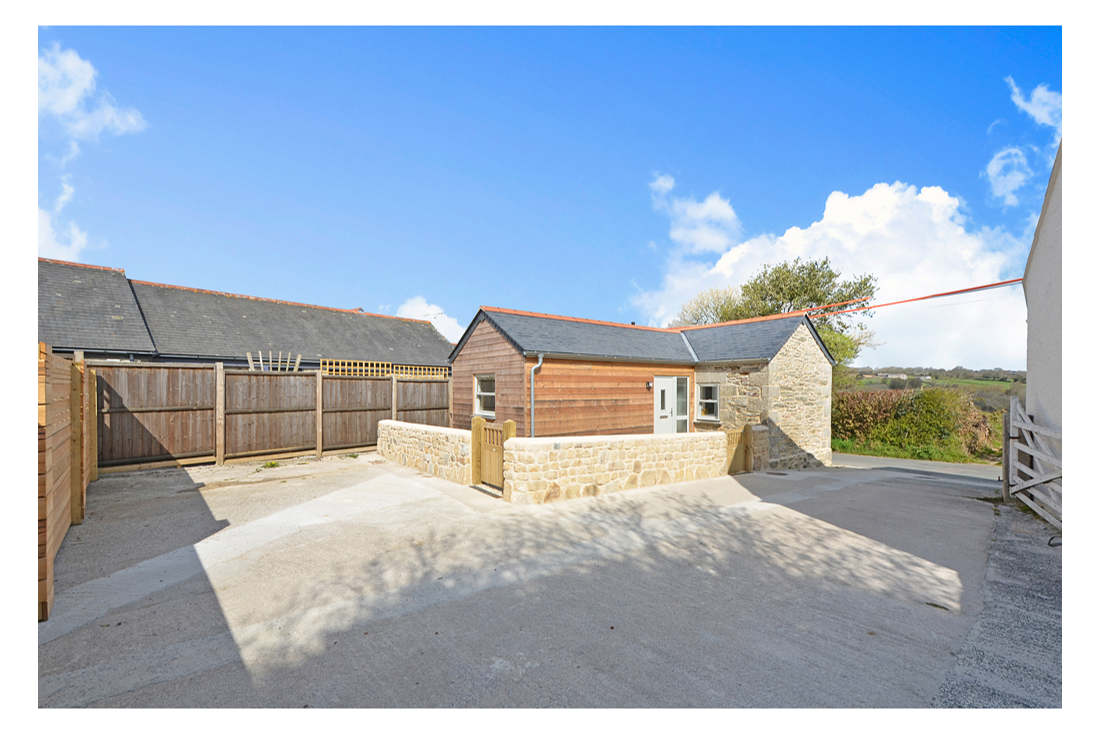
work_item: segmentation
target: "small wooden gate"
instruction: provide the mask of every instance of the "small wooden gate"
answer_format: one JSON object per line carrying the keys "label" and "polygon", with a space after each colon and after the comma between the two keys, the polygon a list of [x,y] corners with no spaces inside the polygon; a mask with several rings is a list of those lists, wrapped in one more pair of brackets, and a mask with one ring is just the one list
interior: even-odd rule
{"label": "small wooden gate", "polygon": [[481,444],[482,456],[482,483],[499,489],[503,489],[504,478],[503,473],[504,436],[503,427],[488,423],[483,426],[483,439]]}
{"label": "small wooden gate", "polygon": [[1017,399],[1013,398],[1009,409],[1004,417],[1003,472],[1003,492],[1005,500],[1016,497],[1056,527],[1061,530],[1062,510],[1062,492],[1061,431],[1035,423],[1034,418],[1025,414]]}
{"label": "small wooden gate", "polygon": [[472,483],[487,485],[503,491],[504,487],[504,442],[516,435],[516,424],[511,419],[499,425],[486,422],[484,418],[476,417],[471,422],[471,433]]}

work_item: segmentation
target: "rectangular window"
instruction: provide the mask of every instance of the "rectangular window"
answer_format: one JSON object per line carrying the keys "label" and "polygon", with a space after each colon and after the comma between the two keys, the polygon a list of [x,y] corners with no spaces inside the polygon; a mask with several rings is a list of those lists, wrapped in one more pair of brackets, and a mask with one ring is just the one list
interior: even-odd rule
{"label": "rectangular window", "polygon": [[697,402],[697,419],[701,420],[718,421],[718,391],[719,389],[717,384],[701,384],[697,386],[698,397]]}
{"label": "rectangular window", "polygon": [[495,379],[494,375],[477,375],[475,378],[475,387],[474,404],[475,414],[489,418],[495,418]]}

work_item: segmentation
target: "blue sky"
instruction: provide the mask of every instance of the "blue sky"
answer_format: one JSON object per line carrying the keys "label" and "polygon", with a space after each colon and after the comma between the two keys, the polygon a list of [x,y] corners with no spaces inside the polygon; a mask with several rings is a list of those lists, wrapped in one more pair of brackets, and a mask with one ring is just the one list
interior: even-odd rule
{"label": "blue sky", "polygon": [[[737,285],[766,262],[828,254],[844,273],[876,272],[882,301],[1021,275],[1061,127],[1061,30],[1052,29],[227,29],[45,28],[39,35],[39,254],[123,268],[134,278],[379,312],[433,317],[452,340],[482,304],[638,323],[665,323],[688,296],[705,287]],[[1024,367],[1023,298],[1015,287],[977,297],[884,310],[870,321],[879,341],[863,363]]]}

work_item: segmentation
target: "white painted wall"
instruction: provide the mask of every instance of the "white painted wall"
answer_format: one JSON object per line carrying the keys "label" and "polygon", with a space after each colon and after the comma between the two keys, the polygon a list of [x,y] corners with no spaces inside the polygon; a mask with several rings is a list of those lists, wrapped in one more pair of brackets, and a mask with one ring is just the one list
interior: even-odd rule
{"label": "white painted wall", "polygon": [[1040,423],[1060,430],[1062,418],[1062,230],[1061,151],[1060,147],[1047,189],[1042,213],[1037,225],[1023,283],[1028,313],[1026,411]]}

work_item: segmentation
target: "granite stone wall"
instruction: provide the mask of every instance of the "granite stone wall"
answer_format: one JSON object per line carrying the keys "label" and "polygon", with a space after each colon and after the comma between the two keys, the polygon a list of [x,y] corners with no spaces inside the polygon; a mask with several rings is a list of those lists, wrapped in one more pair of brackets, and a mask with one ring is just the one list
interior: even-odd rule
{"label": "granite stone wall", "polygon": [[756,431],[756,446],[768,445],[766,455],[754,450],[753,470],[794,469],[831,464],[831,406],[832,368],[806,325],[802,323],[770,362],[745,365],[707,365],[696,368],[696,385],[717,384],[719,388],[718,421],[695,417],[695,431],[738,431],[747,425],[763,425],[769,430],[766,440]]}
{"label": "granite stone wall", "polygon": [[584,496],[593,496],[629,489],[687,480],[717,477],[725,474],[726,456],[726,435],[722,432],[701,433],[535,438],[513,438],[506,441],[504,447],[504,498],[515,503],[535,504]]}
{"label": "granite stone wall", "polygon": [[390,420],[381,420],[378,429],[377,452],[385,459],[443,479],[467,485],[471,483],[471,435],[469,430],[433,426]]}
{"label": "granite stone wall", "polygon": [[832,367],[807,327],[802,323],[769,364],[769,380],[765,423],[769,428],[769,466],[774,469],[797,469],[831,464],[831,413]]}

